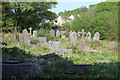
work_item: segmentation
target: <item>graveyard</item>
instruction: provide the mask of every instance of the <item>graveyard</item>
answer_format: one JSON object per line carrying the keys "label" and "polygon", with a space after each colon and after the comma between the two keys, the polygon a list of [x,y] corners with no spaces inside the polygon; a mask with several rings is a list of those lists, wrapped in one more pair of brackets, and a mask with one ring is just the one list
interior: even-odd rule
{"label": "graveyard", "polygon": [[73,10],[64,11],[57,14],[49,10],[50,9],[57,5],[57,2],[2,2],[2,28],[0,28],[0,51],[2,52],[1,59],[2,59],[1,63],[2,67],[2,79],[40,79],[78,79],[94,79],[99,78],[97,79],[106,78],[113,79],[113,78],[117,80],[119,76],[119,47],[120,43],[118,42],[118,38],[119,34],[118,29],[117,8],[117,3],[112,3],[103,2],[89,5],[89,8],[85,7],[81,7]]}
{"label": "graveyard", "polygon": [[[113,41],[100,40],[100,36],[99,32],[96,32],[94,36],[93,35],[92,37],[90,32],[87,33],[83,28],[81,32],[74,32],[70,31],[65,33],[63,30],[64,34],[59,30],[50,30],[48,35],[51,37],[49,41],[48,38],[49,37],[42,36],[38,37],[37,34],[38,31],[32,31],[32,30],[28,32],[27,29],[24,29],[22,33],[16,34],[10,33],[2,35],[3,42],[7,44],[2,44],[2,49],[3,55],[2,53],[3,62],[3,66],[5,66],[4,64],[13,64],[26,65],[31,66],[32,64],[32,68],[29,69],[33,72],[30,72],[28,73],[29,77],[36,77],[43,78],[48,76],[48,78],[59,78],[61,75],[64,79],[66,76],[66,78],[70,77],[71,78],[92,78],[107,77],[107,78],[111,77],[113,78],[117,76],[118,62],[118,53],[117,42]],[[23,75],[23,76],[19,77],[16,75],[19,79],[20,78],[24,76],[26,78],[28,76]],[[69,65],[67,69],[66,70],[68,71],[65,71],[66,65]],[[76,68],[76,70],[78,65],[78,70],[76,72],[74,68]],[[31,70],[34,68],[34,66],[37,71]],[[43,58],[45,55],[49,57],[47,58]],[[43,71],[45,70],[49,70],[47,72]],[[57,73],[59,75],[54,75]],[[54,69],[55,66],[55,71]],[[112,72],[111,70],[112,67]],[[54,56],[53,54],[54,52]],[[83,65],[83,69],[82,67]],[[22,70],[21,73],[22,74]]]}

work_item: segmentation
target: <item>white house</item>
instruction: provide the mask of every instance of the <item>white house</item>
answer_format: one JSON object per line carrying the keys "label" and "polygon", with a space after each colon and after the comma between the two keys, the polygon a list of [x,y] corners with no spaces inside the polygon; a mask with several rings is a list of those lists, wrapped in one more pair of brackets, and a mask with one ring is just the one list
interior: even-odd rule
{"label": "white house", "polygon": [[68,22],[72,21],[75,17],[76,16],[72,15],[69,17],[63,16],[59,16],[55,21],[54,19],[54,24],[61,25],[66,22]]}

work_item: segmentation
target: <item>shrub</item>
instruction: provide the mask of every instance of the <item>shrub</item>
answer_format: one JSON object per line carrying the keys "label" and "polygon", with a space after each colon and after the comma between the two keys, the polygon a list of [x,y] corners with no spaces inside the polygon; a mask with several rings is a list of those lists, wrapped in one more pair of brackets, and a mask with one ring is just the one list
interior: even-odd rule
{"label": "shrub", "polygon": [[36,44],[40,41],[36,38],[34,39],[33,37],[30,41],[31,44]]}

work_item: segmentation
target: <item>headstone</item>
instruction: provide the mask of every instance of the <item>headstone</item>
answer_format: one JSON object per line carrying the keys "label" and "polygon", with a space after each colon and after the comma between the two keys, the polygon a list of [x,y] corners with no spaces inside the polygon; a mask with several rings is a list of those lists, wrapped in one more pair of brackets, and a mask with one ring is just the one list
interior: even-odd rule
{"label": "headstone", "polygon": [[83,39],[85,34],[87,33],[83,31],[85,30],[83,28],[81,33],[82,35],[82,39]]}
{"label": "headstone", "polygon": [[61,34],[60,30],[57,30],[56,33],[56,37],[60,36]]}
{"label": "headstone", "polygon": [[116,42],[109,42],[108,47],[113,48],[115,48],[117,46]]}
{"label": "headstone", "polygon": [[47,42],[47,38],[45,37],[38,37],[38,38],[41,43],[46,43]]}
{"label": "headstone", "polygon": [[53,43],[54,42],[50,41],[48,43],[48,48],[51,49],[52,49],[52,45]]}
{"label": "headstone", "polygon": [[87,50],[88,46],[87,48],[86,40],[80,40],[79,49],[80,50],[84,50],[82,51]]}
{"label": "headstone", "polygon": [[69,33],[69,36],[72,32],[71,30]]}
{"label": "headstone", "polygon": [[72,49],[60,49],[60,53],[72,53]]}
{"label": "headstone", "polygon": [[66,35],[62,35],[61,38],[64,39],[66,38]]}
{"label": "headstone", "polygon": [[50,31],[50,35],[55,36],[55,32],[52,28]]}
{"label": "headstone", "polygon": [[109,63],[111,61],[107,60],[98,60],[99,63]]}
{"label": "headstone", "polygon": [[52,42],[53,41],[49,41],[48,46],[53,52],[59,52],[60,48],[60,41],[56,41]]}
{"label": "headstone", "polygon": [[77,44],[77,33],[76,32],[72,32],[70,35],[70,44],[74,46],[78,45]]}
{"label": "headstone", "polygon": [[33,37],[38,37],[36,36],[37,32],[35,29],[33,32]]}
{"label": "headstone", "polygon": [[21,43],[22,42],[29,42],[30,41],[30,37],[28,32],[25,28],[22,33],[22,35],[21,33],[19,38]]}
{"label": "headstone", "polygon": [[91,40],[91,33],[89,31],[86,35],[86,40],[89,41]]}
{"label": "headstone", "polygon": [[100,36],[99,32],[97,32],[94,34],[93,41],[99,41]]}

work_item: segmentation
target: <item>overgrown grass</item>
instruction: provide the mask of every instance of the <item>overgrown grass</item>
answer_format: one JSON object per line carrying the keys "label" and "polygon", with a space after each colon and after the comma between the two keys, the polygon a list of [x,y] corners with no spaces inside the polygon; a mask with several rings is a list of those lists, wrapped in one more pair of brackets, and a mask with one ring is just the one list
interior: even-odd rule
{"label": "overgrown grass", "polygon": [[[117,77],[118,69],[118,54],[117,52],[113,50],[113,52],[103,52],[99,53],[95,52],[79,51],[77,48],[70,45],[69,40],[70,42],[69,38],[64,39],[60,39],[59,37],[53,40],[51,39],[53,41],[60,41],[60,48],[65,49],[72,49],[73,51],[72,53],[68,53],[64,54],[58,53],[57,55],[64,59],[65,60],[74,64],[92,64],[93,66],[88,70],[88,74],[84,75],[80,75],[76,74],[72,75],[58,74],[62,72],[63,70],[62,66],[64,62],[65,61],[61,61],[55,62],[51,65],[46,66],[45,70],[46,69],[47,70],[46,74],[41,75],[39,76],[44,76],[50,78],[50,77],[59,78],[70,78],[68,79],[75,78],[115,78]],[[8,45],[6,47],[3,51],[3,57],[12,58],[17,58],[23,60],[26,58],[40,55],[45,54],[49,54],[53,52],[49,50],[51,49],[48,49],[47,45],[41,45],[40,47],[36,47],[30,48],[29,47],[27,43],[18,43],[16,40],[16,44],[13,40],[12,42],[12,37],[10,41],[10,39],[6,40]],[[102,50],[106,50],[109,48],[103,47],[103,45],[107,45],[109,41],[102,41],[102,40],[99,42],[93,42],[91,41],[86,43],[93,49]],[[109,63],[101,63],[97,61],[99,60],[108,60],[111,62]],[[43,37],[45,37],[44,35]],[[54,68],[55,66],[55,70]],[[78,44],[79,46],[79,43]],[[56,75],[57,74],[59,75]]]}

